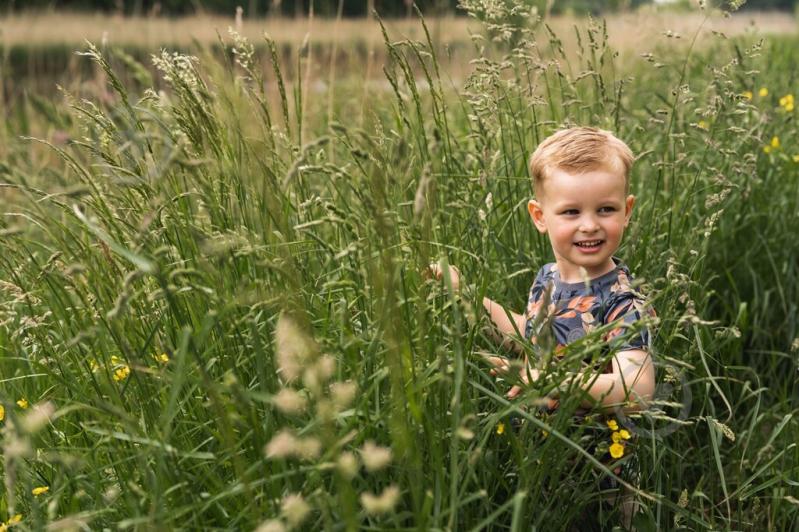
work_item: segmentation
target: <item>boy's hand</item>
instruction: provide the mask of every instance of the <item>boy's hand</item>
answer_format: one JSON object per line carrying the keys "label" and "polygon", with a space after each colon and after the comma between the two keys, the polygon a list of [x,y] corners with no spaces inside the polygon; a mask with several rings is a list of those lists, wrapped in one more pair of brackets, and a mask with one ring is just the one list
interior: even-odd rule
{"label": "boy's hand", "polygon": [[[450,265],[449,264],[448,271],[453,290],[458,293],[460,289],[460,272],[457,267]],[[429,267],[429,271],[437,280],[441,280],[443,278],[444,272],[440,264],[436,263],[432,263]]]}
{"label": "boy's hand", "polygon": [[[494,366],[488,373],[493,376],[510,373],[517,366],[507,359],[502,357],[493,356],[485,357],[488,362]],[[540,378],[540,372],[536,369],[530,368],[526,357],[524,363],[519,370],[519,375],[520,379],[524,385],[528,385]],[[523,388],[521,385],[513,385],[506,395],[510,400],[516,397],[522,392]],[[558,405],[558,401],[550,397],[546,397],[546,407],[551,410],[555,409]]]}

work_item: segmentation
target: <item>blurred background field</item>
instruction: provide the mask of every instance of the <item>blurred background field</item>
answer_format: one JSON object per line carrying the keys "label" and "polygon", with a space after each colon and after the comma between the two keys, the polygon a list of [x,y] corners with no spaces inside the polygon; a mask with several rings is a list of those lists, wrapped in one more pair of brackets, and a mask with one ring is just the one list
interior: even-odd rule
{"label": "blurred background field", "polygon": [[[601,416],[575,424],[576,392],[551,416],[536,415],[535,402],[587,356],[606,362],[593,337],[576,345],[516,402],[503,398],[510,384],[488,377],[480,352],[498,352],[478,303],[486,293],[516,311],[523,309],[530,281],[552,252],[525,215],[531,189],[525,161],[540,140],[560,127],[582,123],[614,130],[638,154],[631,188],[639,203],[619,254],[640,280],[660,317],[654,344],[660,385],[652,409],[639,415],[612,414],[637,438],[627,441],[622,461],[639,461],[640,479],[625,478],[642,506],[637,530],[791,530],[799,526],[797,255],[799,153],[795,103],[799,44],[792,2],[701,7],[691,4],[469,1],[423,5],[419,14],[404,3],[373,5],[382,17],[352,18],[372,6],[339,2],[305,5],[246,2],[238,18],[228,3],[74,3],[6,4],[1,24],[3,94],[0,100],[0,418],[3,456],[0,524],[22,530],[166,529],[305,530],[611,530],[620,520],[595,489],[612,434]],[[422,274],[427,264],[441,258],[460,266],[469,290],[458,299]]]}

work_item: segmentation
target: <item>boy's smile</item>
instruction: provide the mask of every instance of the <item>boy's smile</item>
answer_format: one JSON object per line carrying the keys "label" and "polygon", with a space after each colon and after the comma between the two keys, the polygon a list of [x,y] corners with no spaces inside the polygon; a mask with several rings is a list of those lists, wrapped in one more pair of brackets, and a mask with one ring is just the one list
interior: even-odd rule
{"label": "boy's smile", "polygon": [[546,179],[540,184],[539,200],[531,200],[528,205],[529,212],[538,230],[548,234],[555,256],[561,280],[566,283],[583,281],[580,271],[583,267],[591,280],[613,270],[616,266],[611,257],[620,245],[624,229],[629,221],[635,199],[632,195],[625,196],[625,179],[620,173],[611,169],[598,169],[575,174],[558,168],[552,170]]}

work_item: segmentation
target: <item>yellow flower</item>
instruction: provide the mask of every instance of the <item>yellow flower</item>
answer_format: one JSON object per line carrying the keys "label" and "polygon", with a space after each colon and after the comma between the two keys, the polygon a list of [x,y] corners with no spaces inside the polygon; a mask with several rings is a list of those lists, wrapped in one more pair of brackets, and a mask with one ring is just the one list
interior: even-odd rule
{"label": "yellow flower", "polygon": [[[798,163],[799,163],[799,154],[796,154],[792,156],[792,158],[793,162]],[[0,419],[1,420],[2,420],[1,416]]]}
{"label": "yellow flower", "polygon": [[789,94],[784,96],[779,99],[779,105],[786,108],[789,106],[793,107],[794,103],[794,98],[792,94]]}
{"label": "yellow flower", "polygon": [[498,435],[502,435],[503,434],[505,430],[505,426],[504,423],[500,422],[501,423],[498,423],[496,428],[496,432]]}
{"label": "yellow flower", "polygon": [[613,442],[614,443],[619,443],[622,439],[620,432],[614,432],[611,434],[611,438]]}
{"label": "yellow flower", "polygon": [[90,369],[93,373],[97,371],[99,369],[99,365],[98,364],[95,360],[91,360],[89,363]]}
{"label": "yellow flower", "polygon": [[22,519],[22,514],[17,514],[9,518],[8,522],[0,522],[0,532],[4,532],[11,526],[18,524]]}
{"label": "yellow flower", "polygon": [[784,108],[786,112],[792,112],[794,109],[794,104],[795,103],[791,102],[787,104],[786,104]]}
{"label": "yellow flower", "polygon": [[697,127],[701,129],[708,130],[708,125],[706,121],[702,120],[701,120],[697,123]]}
{"label": "yellow flower", "polygon": [[770,146],[774,149],[776,149],[780,147],[780,141],[778,136],[773,136],[770,142]]}
{"label": "yellow flower", "polygon": [[22,409],[26,409],[29,407],[29,403],[27,399],[26,398],[22,398],[15,402]]}
{"label": "yellow flower", "polygon": [[114,371],[113,376],[113,380],[117,382],[124,380],[129,376],[130,372],[130,368],[128,366],[124,366]]}
{"label": "yellow flower", "polygon": [[746,100],[750,100],[751,101],[753,97],[753,95],[752,91],[747,91],[749,90],[742,92],[742,95]]}
{"label": "yellow flower", "polygon": [[767,145],[763,147],[763,152],[767,154],[771,152],[772,151],[771,147]]}
{"label": "yellow flower", "polygon": [[624,446],[619,443],[613,443],[609,448],[610,453],[613,458],[621,458],[624,454]]}
{"label": "yellow flower", "polygon": [[39,486],[41,487],[36,487],[32,489],[32,493],[34,496],[38,496],[45,493],[49,491],[50,488],[47,486]]}
{"label": "yellow flower", "polygon": [[615,419],[611,419],[606,421],[607,425],[611,430],[616,431],[618,430],[618,425],[616,420]]}
{"label": "yellow flower", "polygon": [[164,364],[168,363],[170,359],[167,353],[161,353],[156,355],[155,356],[156,361]]}
{"label": "yellow flower", "polygon": [[631,437],[630,433],[625,429],[621,429],[619,432],[619,434],[623,440],[629,440]]}
{"label": "yellow flower", "polygon": [[5,416],[5,409],[3,405],[0,405],[0,421],[3,421]]}
{"label": "yellow flower", "polygon": [[758,95],[761,97],[766,97],[769,93],[768,89],[765,87],[761,87],[758,92]]}

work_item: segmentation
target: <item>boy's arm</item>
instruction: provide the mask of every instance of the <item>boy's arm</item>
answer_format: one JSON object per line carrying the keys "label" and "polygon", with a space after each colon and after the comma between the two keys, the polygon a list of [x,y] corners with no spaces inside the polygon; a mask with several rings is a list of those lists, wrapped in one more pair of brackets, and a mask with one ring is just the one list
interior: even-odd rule
{"label": "boy's arm", "polygon": [[612,359],[612,373],[606,374],[591,374],[587,381],[585,372],[578,373],[563,383],[565,388],[571,387],[571,382],[576,384],[588,395],[580,405],[587,408],[598,408],[602,410],[609,410],[616,406],[623,406],[626,412],[638,411],[647,408],[648,401],[654,396],[655,382],[655,372],[651,357],[647,351],[641,350],[626,350],[618,352]]}
{"label": "boy's arm", "polygon": [[[496,331],[489,331],[497,342],[504,348],[510,348],[522,354],[523,350],[514,339],[518,333],[523,335],[526,322],[526,316],[506,310],[503,306],[487,297],[483,297],[483,304],[492,322],[500,334],[495,335]],[[429,271],[438,279],[442,279],[445,274],[449,276],[449,282],[455,292],[460,292],[461,276],[457,267],[449,265],[446,271],[438,263],[434,263],[429,266]]]}
{"label": "boy's arm", "polygon": [[483,305],[490,318],[497,330],[501,333],[501,338],[497,340],[502,342],[502,347],[516,347],[514,339],[518,334],[523,336],[526,323],[526,318],[523,314],[519,314],[508,310],[503,306],[487,297],[483,297]]}

